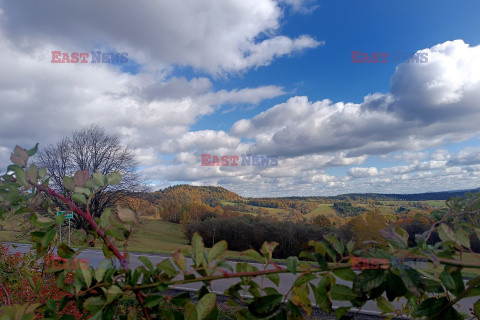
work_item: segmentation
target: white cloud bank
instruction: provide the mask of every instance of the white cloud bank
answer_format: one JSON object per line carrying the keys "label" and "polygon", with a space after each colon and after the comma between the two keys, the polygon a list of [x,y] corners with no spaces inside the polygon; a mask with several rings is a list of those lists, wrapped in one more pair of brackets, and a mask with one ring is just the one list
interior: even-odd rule
{"label": "white cloud bank", "polygon": [[[359,104],[326,100],[311,101],[306,97],[293,97],[252,118],[237,121],[228,132],[212,130],[191,131],[191,127],[202,117],[219,112],[224,104],[253,104],[285,94],[283,88],[273,85],[225,90],[216,90],[207,76],[187,78],[170,76],[174,66],[192,67],[220,77],[270,64],[274,59],[317,47],[322,43],[305,34],[291,38],[280,34],[283,12],[274,0],[236,1],[186,1],[162,2],[118,0],[114,6],[107,2],[0,1],[0,106],[0,164],[7,163],[8,151],[17,143],[28,147],[35,141],[50,143],[84,125],[95,122],[116,130],[134,145],[150,177],[161,185],[182,181],[198,184],[221,184],[245,195],[314,195],[356,191],[413,192],[416,188],[447,189],[461,182],[463,186],[478,185],[479,167],[476,149],[453,155],[445,151],[425,154],[425,150],[476,137],[480,131],[480,46],[471,47],[461,40],[446,42],[421,51],[428,52],[428,64],[400,64],[392,77],[390,93],[372,93]],[[99,44],[119,52],[126,52],[140,64],[140,71],[134,75],[108,65],[50,64],[50,50],[89,51]],[[200,154],[207,152],[220,155],[249,153],[279,156],[279,167],[201,167]],[[389,168],[362,167],[370,156],[385,156],[398,151],[423,152],[414,162]],[[333,167],[347,167],[346,174],[335,174],[329,171]],[[174,153],[173,161],[159,160],[159,154]],[[305,1],[286,1],[293,6]]]}
{"label": "white cloud bank", "polygon": [[18,43],[26,48],[39,43],[47,43],[62,45],[61,49],[68,45],[75,51],[81,48],[92,49],[92,45],[101,44],[115,48],[120,52],[127,52],[137,60],[162,67],[172,65],[191,66],[217,75],[223,72],[234,72],[270,64],[275,58],[318,46],[323,43],[307,35],[300,35],[296,38],[291,38],[278,34],[283,13],[277,2],[272,0],[213,0],[151,1],[145,0],[85,1],[69,2],[54,0],[42,1],[29,0],[25,1],[3,1],[1,5],[4,12],[6,29],[10,37],[17,39]]}

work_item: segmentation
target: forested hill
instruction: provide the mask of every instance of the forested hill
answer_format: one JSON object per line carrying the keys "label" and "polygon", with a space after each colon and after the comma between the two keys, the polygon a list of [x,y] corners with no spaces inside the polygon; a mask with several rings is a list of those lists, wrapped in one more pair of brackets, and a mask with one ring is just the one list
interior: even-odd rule
{"label": "forested hill", "polygon": [[367,200],[380,201],[390,200],[409,201],[444,200],[453,197],[464,196],[468,192],[476,193],[479,189],[450,191],[415,194],[394,194],[356,193],[325,197],[326,196],[294,197],[262,198],[244,198],[237,194],[222,187],[214,186],[195,186],[183,184],[170,187],[157,191],[145,193],[133,193],[124,199],[122,204],[142,213],[142,215],[151,216],[157,215],[161,212],[171,212],[175,213],[187,208],[192,205],[204,204],[213,208],[222,204],[235,202],[244,206],[263,207],[282,209],[294,209],[302,213],[309,212],[316,206],[315,202],[326,203],[334,203],[338,201],[354,201],[362,203]]}
{"label": "forested hill", "polygon": [[329,197],[327,198],[334,199],[343,200],[347,198],[354,200],[359,200],[370,199],[378,201],[386,200],[413,201],[441,200],[446,200],[449,198],[460,197],[464,197],[468,193],[475,193],[480,191],[480,187],[476,189],[462,190],[451,191],[435,192],[422,193],[414,194],[389,194],[367,193],[357,193],[347,194]]}
{"label": "forested hill", "polygon": [[212,186],[194,186],[185,184],[183,185],[178,185],[166,188],[152,193],[153,198],[158,202],[162,202],[164,203],[174,201],[181,203],[186,203],[201,202],[213,206],[217,206],[221,200],[228,201],[242,200],[241,196],[222,187]]}

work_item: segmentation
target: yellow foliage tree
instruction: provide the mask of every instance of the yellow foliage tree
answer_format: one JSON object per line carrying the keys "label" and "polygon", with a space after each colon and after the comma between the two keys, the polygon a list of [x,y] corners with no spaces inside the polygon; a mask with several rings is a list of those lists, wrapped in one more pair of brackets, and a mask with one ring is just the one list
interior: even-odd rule
{"label": "yellow foliage tree", "polygon": [[[361,243],[368,241],[375,241],[381,243],[386,244],[386,241],[383,237],[378,231],[386,227],[386,226],[389,221],[388,217],[382,214],[377,209],[372,211],[362,214],[351,219],[348,224],[351,229],[354,236],[357,247],[366,247]],[[368,244],[365,246],[371,246],[375,244]]]}

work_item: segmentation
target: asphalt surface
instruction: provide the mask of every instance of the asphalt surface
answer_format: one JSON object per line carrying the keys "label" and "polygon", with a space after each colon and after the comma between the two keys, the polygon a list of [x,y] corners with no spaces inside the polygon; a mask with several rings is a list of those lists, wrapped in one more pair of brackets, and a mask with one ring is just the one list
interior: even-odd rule
{"label": "asphalt surface", "polygon": [[[102,251],[87,249],[80,253],[78,258],[87,260],[90,266],[96,268],[101,265],[108,266],[111,262],[104,259]],[[154,265],[170,257],[169,255],[155,254],[145,254],[130,252],[130,268],[133,269],[139,266],[143,265],[138,258],[142,256],[148,257]],[[264,286],[269,286],[276,287],[280,293],[285,294],[290,290],[291,286],[297,277],[292,274],[279,274],[280,278],[280,286],[278,287],[267,279],[264,279]],[[362,308],[358,314],[358,319],[378,319],[381,313],[377,307],[375,301],[368,301]],[[222,296],[225,290],[232,285],[238,282],[238,279],[222,279],[212,281],[212,291]],[[477,299],[475,297],[462,300],[460,305],[457,306],[457,310],[464,313],[470,313],[468,308],[472,308]],[[186,284],[173,287],[170,289],[183,291],[196,292],[202,285],[198,283]],[[21,244],[16,244],[18,248],[10,248],[14,252],[24,253],[30,250],[31,245]],[[334,307],[349,306],[350,302],[338,301],[334,301]],[[315,312],[322,314],[321,319],[330,319],[330,315],[325,315],[320,309]],[[337,278],[337,283],[351,286],[351,283]],[[235,271],[236,261],[228,261]],[[262,270],[263,266],[256,263],[250,263]],[[186,258],[189,266],[193,264],[191,259]],[[401,302],[393,302],[395,307],[400,306]],[[310,301],[315,301],[312,293]],[[117,267],[119,266],[117,261]]]}

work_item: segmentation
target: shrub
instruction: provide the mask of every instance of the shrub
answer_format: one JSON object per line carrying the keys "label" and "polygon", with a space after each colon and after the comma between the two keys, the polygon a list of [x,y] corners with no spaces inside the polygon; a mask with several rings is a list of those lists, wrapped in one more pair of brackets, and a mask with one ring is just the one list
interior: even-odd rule
{"label": "shrub", "polygon": [[[6,245],[2,244],[0,247],[0,281],[3,287],[0,291],[0,305],[17,304],[27,304],[31,305],[35,303],[45,304],[49,300],[60,301],[63,297],[71,298],[73,296],[62,290],[56,285],[55,278],[52,274],[44,272],[46,264],[33,261],[34,256],[30,254],[11,253]],[[87,319],[88,313],[81,313],[74,301],[69,301],[60,312],[59,316],[68,315],[72,316],[76,319]],[[68,284],[73,284],[73,275],[69,274],[64,282]],[[36,319],[45,319],[40,313],[36,313]]]}

